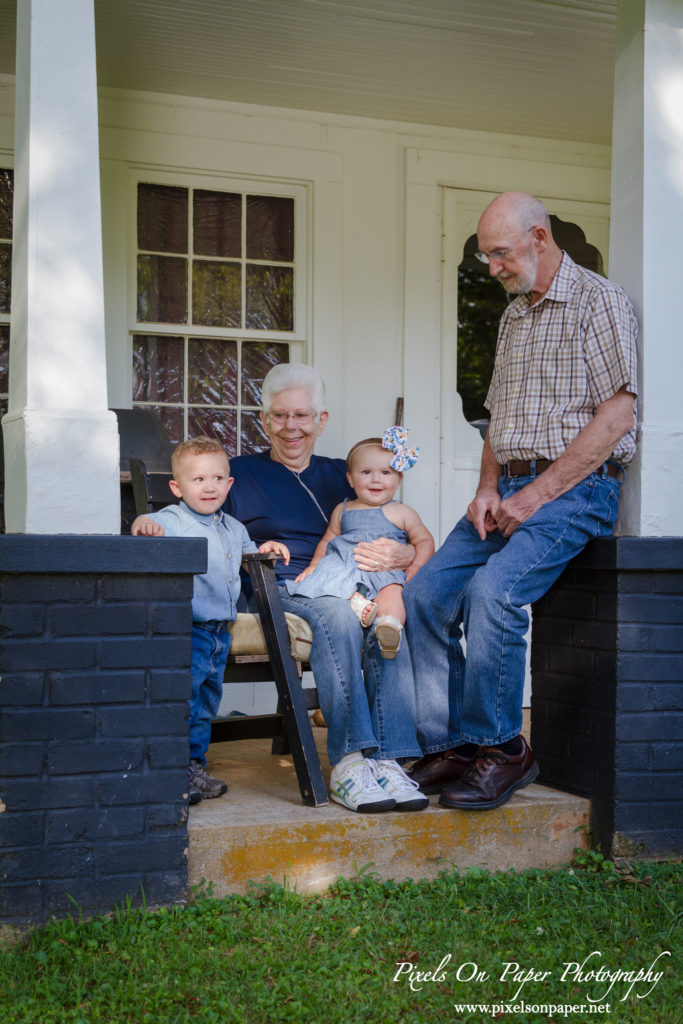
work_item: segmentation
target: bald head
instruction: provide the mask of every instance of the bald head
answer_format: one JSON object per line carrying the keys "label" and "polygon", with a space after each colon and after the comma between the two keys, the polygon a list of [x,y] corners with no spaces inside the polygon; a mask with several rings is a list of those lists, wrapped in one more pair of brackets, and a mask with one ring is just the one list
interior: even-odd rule
{"label": "bald head", "polygon": [[562,260],[562,254],[553,239],[549,216],[544,204],[530,194],[509,190],[496,197],[484,211],[480,218],[477,231],[480,252],[488,255],[489,273],[498,279],[508,293],[515,294],[528,293],[534,303],[546,293]]}
{"label": "bald head", "polygon": [[542,226],[550,236],[551,228],[549,215],[543,203],[530,194],[514,191],[509,191],[501,194],[494,199],[485,210],[479,221],[479,229],[485,228],[490,229],[508,229],[518,233],[536,226]]}

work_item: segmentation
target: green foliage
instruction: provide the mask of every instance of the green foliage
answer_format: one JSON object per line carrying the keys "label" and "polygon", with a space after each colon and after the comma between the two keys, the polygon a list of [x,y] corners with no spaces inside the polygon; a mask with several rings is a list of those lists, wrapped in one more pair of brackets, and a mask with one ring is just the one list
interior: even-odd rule
{"label": "green foliage", "polygon": [[489,413],[483,404],[491,380],[500,318],[507,304],[507,298],[499,282],[492,278],[486,269],[479,270],[464,263],[458,270],[458,391],[462,399],[465,418],[470,421],[488,417]]}
{"label": "green foliage", "polygon": [[[304,897],[271,881],[242,896],[211,898],[212,884],[202,881],[185,907],[151,911],[126,905],[107,918],[57,920],[13,948],[0,950],[0,1008],[3,1024],[165,1024],[282,1024],[432,1024],[436,1021],[475,1022],[494,1018],[492,1014],[455,1009],[456,1004],[512,1003],[517,983],[499,978],[504,964],[515,962],[523,970],[552,971],[551,985],[529,980],[518,999],[530,1004],[583,1002],[596,985],[558,981],[566,961],[580,961],[597,949],[605,966],[631,971],[647,967],[662,950],[673,954],[659,962],[663,980],[644,998],[636,997],[642,986],[622,1000],[627,984],[615,985],[610,1012],[597,1017],[617,1024],[671,1024],[679,1018],[682,993],[680,977],[680,864],[637,862],[618,866],[582,853],[571,868],[492,874],[483,869],[444,873],[432,882],[380,882],[366,866],[322,895]],[[532,1012],[500,1013],[497,1018],[520,1024],[570,1019],[580,1024],[597,1016],[552,1017]],[[442,959],[451,956],[442,976],[411,988],[407,975],[413,970],[436,973]],[[479,982],[455,978],[459,965],[474,965],[489,977]]]}

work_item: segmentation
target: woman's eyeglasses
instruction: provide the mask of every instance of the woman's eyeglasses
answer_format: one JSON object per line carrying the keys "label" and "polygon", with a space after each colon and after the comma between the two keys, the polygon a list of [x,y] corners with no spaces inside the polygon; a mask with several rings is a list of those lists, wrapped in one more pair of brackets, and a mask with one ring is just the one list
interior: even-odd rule
{"label": "woman's eyeglasses", "polygon": [[268,414],[268,419],[277,426],[283,427],[292,419],[297,426],[304,427],[310,424],[317,417],[313,412],[272,410]]}

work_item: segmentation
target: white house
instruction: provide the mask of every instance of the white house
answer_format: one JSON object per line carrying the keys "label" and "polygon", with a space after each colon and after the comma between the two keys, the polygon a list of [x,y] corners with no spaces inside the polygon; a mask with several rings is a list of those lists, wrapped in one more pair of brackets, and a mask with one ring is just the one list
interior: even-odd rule
{"label": "white house", "polygon": [[[5,535],[0,537],[0,574],[94,573],[101,550],[103,573],[174,573],[150,558],[145,569],[120,542],[118,409],[139,405],[155,409],[175,439],[203,430],[216,431],[236,453],[259,443],[256,409],[259,383],[270,363],[287,358],[314,363],[327,381],[330,421],[319,451],[341,456],[359,436],[380,431],[394,420],[397,398],[423,457],[404,481],[404,493],[440,541],[466,506],[476,480],[482,438],[458,390],[471,366],[457,355],[465,280],[458,273],[482,210],[498,192],[517,188],[540,196],[567,236],[577,237],[632,298],[640,323],[639,448],[622,495],[618,542],[636,539],[637,572],[683,571],[681,446],[683,358],[677,250],[683,237],[683,0],[213,0],[0,0],[0,406],[4,444]],[[650,659],[647,679],[672,679],[659,722],[677,723],[672,684],[683,684],[681,643],[659,678],[657,642],[650,636],[643,653]],[[60,895],[31,911],[34,889],[26,871],[6,883],[15,897],[5,919],[46,916]],[[39,703],[37,673],[52,666],[38,655],[18,691],[28,710]],[[670,848],[675,829],[651,819],[633,832],[658,835],[654,849]],[[35,644],[53,643],[37,608],[33,605]],[[680,594],[668,604],[674,634],[683,622]],[[85,785],[71,800],[102,811]],[[102,907],[95,868],[93,894],[83,896],[82,906]],[[0,810],[20,815],[24,805],[2,796]],[[642,771],[660,770],[651,749]],[[0,669],[11,663],[11,629]],[[629,831],[613,817],[606,832]],[[30,741],[50,743],[49,727]],[[110,672],[112,656],[91,671]],[[23,746],[7,757],[27,758]]]}

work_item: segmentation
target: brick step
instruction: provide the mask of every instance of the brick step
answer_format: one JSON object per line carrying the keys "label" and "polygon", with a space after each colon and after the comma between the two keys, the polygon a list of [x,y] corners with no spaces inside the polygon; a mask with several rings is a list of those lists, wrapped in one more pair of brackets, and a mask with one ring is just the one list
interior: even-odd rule
{"label": "brick step", "polygon": [[[189,886],[200,884],[202,878],[215,884],[215,895],[247,892],[250,882],[283,881],[300,892],[323,891],[340,876],[351,878],[366,867],[382,879],[432,878],[445,868],[481,866],[491,870],[550,866],[569,862],[575,848],[586,844],[585,832],[576,830],[588,823],[589,801],[535,783],[518,792],[504,806],[488,812],[463,812],[439,807],[437,795],[430,798],[430,808],[414,813],[390,812],[373,815],[359,815],[334,803],[316,809],[302,806],[291,756],[271,756],[269,741],[255,740],[213,745],[209,753],[209,770],[230,783],[227,795],[189,808]],[[325,777],[329,782],[329,769],[324,753],[324,730],[315,730]]]}

